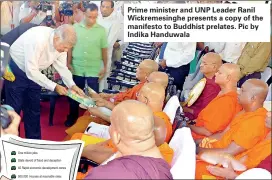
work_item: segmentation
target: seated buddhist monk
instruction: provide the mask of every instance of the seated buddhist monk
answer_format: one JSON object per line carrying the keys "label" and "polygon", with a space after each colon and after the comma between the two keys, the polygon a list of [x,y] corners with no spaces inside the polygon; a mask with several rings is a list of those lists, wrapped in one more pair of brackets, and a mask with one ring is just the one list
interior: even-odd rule
{"label": "seated buddhist monk", "polygon": [[[137,95],[138,101],[146,104],[152,109],[154,116],[155,121],[155,125],[156,143],[160,150],[165,160],[170,164],[172,160],[173,156],[173,151],[167,144],[172,136],[172,125],[169,118],[162,110],[163,103],[165,96],[165,91],[162,85],[157,83],[146,83],[141,89]],[[111,140],[104,141],[105,139],[93,137],[93,136],[81,133],[77,133],[70,138],[73,140],[79,139],[85,142],[85,147],[82,155],[87,158],[99,163],[102,163],[106,159],[110,157],[113,153],[117,151]],[[78,178],[83,176],[79,172]]]}
{"label": "seated buddhist monk", "polygon": [[[79,118],[78,119],[76,123],[71,127],[66,130],[67,135],[64,140],[69,140],[73,134],[78,133],[83,133],[91,122],[95,122],[99,124],[108,125],[110,125],[109,118],[110,117],[106,115],[96,108],[89,108],[89,111]],[[146,78],[146,82],[150,82],[159,83],[164,87],[166,88],[168,84],[168,76],[166,73],[157,71],[152,73]],[[97,105],[98,106],[103,107],[107,107],[107,108],[112,110],[115,105],[109,101],[102,99],[96,101]]]}
{"label": "seated buddhist monk", "polygon": [[[98,163],[99,164],[101,164],[111,157],[117,152],[117,148],[114,145],[111,139],[105,141],[105,139],[92,137],[93,136],[81,133],[77,133],[72,136],[71,140],[80,140],[84,141],[84,146],[85,146],[83,150],[82,157],[92,160]],[[172,148],[165,142],[167,135],[167,129],[165,123],[161,118],[156,118],[158,117],[154,116],[154,120],[155,126],[154,131],[156,144],[160,151],[165,161],[166,161],[170,166],[174,155],[174,152]],[[88,174],[79,172],[77,174],[77,178],[75,179],[84,179],[84,177]],[[92,167],[88,167],[88,172],[92,171]],[[98,144],[93,144],[95,140]]]}
{"label": "seated buddhist monk", "polygon": [[110,135],[113,143],[117,150],[115,158],[104,165],[101,165],[92,169],[85,179],[173,179],[173,178],[170,172],[170,167],[164,159],[160,151],[156,145],[154,133],[154,118],[152,110],[146,104],[133,100],[128,100],[123,102],[122,102],[115,107],[112,113],[111,118]]}
{"label": "seated buddhist monk", "polygon": [[148,76],[148,77],[146,81],[148,84],[148,82],[152,82],[161,84],[164,88],[165,89],[166,89],[168,85],[169,79],[168,75],[164,72],[157,71],[152,73]]}
{"label": "seated buddhist monk", "polygon": [[[168,85],[168,75],[166,73],[162,72],[153,72],[147,77],[146,82],[147,83],[151,82],[153,83],[157,83],[161,84],[164,88],[165,90]],[[116,106],[116,103],[113,103],[104,99],[98,98],[100,99],[95,99],[97,107],[105,107],[111,110]],[[109,122],[109,117],[97,110],[97,108],[90,108],[88,109],[91,114],[101,118]],[[140,90],[136,93],[136,97],[137,95],[137,94]]]}
{"label": "seated buddhist monk", "polygon": [[[237,160],[240,160],[247,168],[251,168],[255,167],[264,159],[271,154],[271,134],[268,132],[271,131],[271,124],[269,128],[268,128],[265,121],[267,113],[267,109],[263,108],[263,104],[268,92],[268,88],[267,84],[260,80],[256,79],[252,79],[245,82],[242,86],[241,92],[239,94],[239,102],[243,108],[231,122],[227,128],[222,132],[215,134],[208,138],[205,138],[200,144],[198,150],[200,157],[205,153],[216,154],[226,154],[233,157]],[[209,174],[207,170],[208,163],[201,161],[197,161],[196,168],[196,178],[200,179]]]}
{"label": "seated buddhist monk", "polygon": [[[172,125],[168,116],[162,111],[163,101],[165,96],[164,89],[160,84],[156,83],[146,83],[141,89],[137,95],[137,100],[148,105],[152,110],[154,115],[156,122],[164,122],[164,126],[166,130],[166,132],[165,137],[163,133],[161,135],[164,137],[163,140],[168,143],[172,135]],[[84,141],[86,146],[89,144],[95,144],[99,142],[105,141],[104,139],[98,138],[91,136],[85,135],[82,133],[75,133],[77,134],[73,135],[71,139],[79,139]]]}
{"label": "seated buddhist monk", "polygon": [[227,63],[221,66],[218,71],[215,75],[215,82],[220,86],[221,90],[216,98],[211,101],[199,114],[196,120],[196,125],[189,125],[190,130],[191,129],[193,137],[195,140],[210,136],[215,133],[222,131],[225,129],[236,114],[241,111],[242,107],[239,105],[237,96],[237,83],[239,79],[240,73],[239,65]]}
{"label": "seated buddhist monk", "polygon": [[117,94],[114,94],[100,93],[98,97],[97,94],[91,94],[91,97],[98,98],[103,98],[109,100],[109,99],[116,104],[125,100],[131,99],[136,100],[136,93],[139,91],[146,81],[147,77],[153,72],[159,71],[158,70],[159,66],[154,60],[146,59],[147,60],[143,60],[139,65],[136,71],[136,77],[140,82],[140,83],[132,88],[129,89],[124,92],[121,92]]}
{"label": "seated buddhist monk", "polygon": [[198,116],[201,111],[217,96],[220,91],[221,90],[219,85],[215,83],[215,73],[217,73],[219,68],[221,67],[222,63],[221,57],[218,54],[210,52],[205,55],[202,59],[201,65],[200,66],[200,70],[203,74],[205,79],[206,79],[206,83],[204,88],[201,94],[195,103],[189,107],[188,106],[184,106],[183,108],[183,112],[185,112],[185,116],[189,118],[191,120],[195,120]]}

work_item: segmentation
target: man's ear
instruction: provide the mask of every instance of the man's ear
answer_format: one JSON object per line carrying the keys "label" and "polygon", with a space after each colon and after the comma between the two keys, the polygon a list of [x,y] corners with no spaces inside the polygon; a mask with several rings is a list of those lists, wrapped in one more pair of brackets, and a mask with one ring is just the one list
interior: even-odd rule
{"label": "man's ear", "polygon": [[231,75],[229,73],[226,78],[228,82],[231,81]]}
{"label": "man's ear", "polygon": [[251,98],[252,103],[253,102],[257,100],[257,98],[254,94]]}
{"label": "man's ear", "polygon": [[120,134],[118,132],[114,131],[113,134],[113,138],[112,136],[113,143],[117,146],[120,144],[121,138]]}

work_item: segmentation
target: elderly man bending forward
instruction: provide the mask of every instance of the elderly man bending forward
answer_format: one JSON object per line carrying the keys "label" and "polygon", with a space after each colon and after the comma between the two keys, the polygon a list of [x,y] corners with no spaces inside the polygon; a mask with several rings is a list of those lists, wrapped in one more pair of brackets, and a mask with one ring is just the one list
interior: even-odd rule
{"label": "elderly man bending forward", "polygon": [[76,34],[74,28],[70,25],[63,25],[56,29],[41,26],[32,28],[20,36],[12,45],[10,49],[11,60],[10,63],[10,67],[16,78],[13,82],[5,81],[6,99],[6,104],[12,106],[19,115],[22,109],[24,113],[24,120],[25,134],[26,138],[35,139],[41,139],[40,116],[40,97],[41,87],[44,87],[49,90],[54,91],[61,95],[66,95],[68,90],[64,87],[53,82],[40,72],[42,70],[48,68],[51,64],[58,71],[67,87],[71,88],[79,94],[83,95],[83,91],[76,86],[72,78],[72,75],[66,66],[67,58],[67,51],[73,47],[76,42]]}

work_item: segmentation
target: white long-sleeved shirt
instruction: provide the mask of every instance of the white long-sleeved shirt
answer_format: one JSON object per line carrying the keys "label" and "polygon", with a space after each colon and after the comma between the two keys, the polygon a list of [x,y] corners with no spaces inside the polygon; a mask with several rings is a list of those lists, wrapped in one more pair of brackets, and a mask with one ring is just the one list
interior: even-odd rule
{"label": "white long-sleeved shirt", "polygon": [[164,54],[164,58],[162,58],[166,60],[166,64],[168,68],[169,67],[177,68],[181,66],[189,64],[194,58],[195,57],[196,47],[196,42],[177,42],[179,43],[173,42],[168,42]]}
{"label": "white long-sleeved shirt", "polygon": [[246,42],[225,42],[223,50],[218,54],[221,56],[222,60],[223,60],[229,63],[233,63],[236,64],[242,52],[242,51],[246,44]]}
{"label": "white long-sleeved shirt", "polygon": [[211,50],[213,49],[215,52],[216,53],[221,53],[223,50],[225,46],[225,42],[205,42],[204,45],[205,47],[208,46],[210,51]]}
{"label": "white long-sleeved shirt", "polygon": [[43,87],[49,90],[53,91],[56,87],[56,83],[48,79],[45,75],[40,72],[47,68],[51,65],[57,70],[66,86],[69,88],[76,84],[73,81],[71,72],[67,69],[67,52],[60,53],[54,48],[53,43],[54,33],[54,29],[48,27],[42,26],[37,26],[39,27],[34,27],[27,31],[23,34],[14,42],[10,48],[10,54],[13,60],[21,70],[25,72],[28,78]]}
{"label": "white long-sleeved shirt", "polygon": [[119,34],[120,28],[120,22],[118,21],[117,12],[115,11],[113,11],[111,15],[107,17],[98,16],[97,23],[104,27],[106,30],[108,37],[107,36],[108,42],[108,52],[111,52],[110,55],[112,52],[112,50],[113,46],[117,39]]}

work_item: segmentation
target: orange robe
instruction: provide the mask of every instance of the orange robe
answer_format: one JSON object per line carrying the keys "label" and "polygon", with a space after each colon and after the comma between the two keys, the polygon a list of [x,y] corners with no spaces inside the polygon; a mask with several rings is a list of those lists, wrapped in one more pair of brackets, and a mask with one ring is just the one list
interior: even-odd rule
{"label": "orange robe", "polygon": [[[255,168],[256,167],[271,154],[271,139],[267,139],[265,140],[264,140],[259,143],[251,149],[240,154],[236,156],[235,155],[235,159],[239,160],[244,157],[246,156],[246,160],[242,163],[247,167],[247,169]],[[208,165],[211,165],[209,163],[199,160],[197,160],[196,167],[196,179],[205,179],[205,177],[210,179],[214,178],[219,179],[224,179],[221,177],[217,177],[209,173],[210,172],[206,169]],[[241,174],[243,172],[236,172],[237,174]]]}
{"label": "orange robe", "polygon": [[[196,120],[196,126],[205,128],[210,132],[213,134],[217,132],[222,131],[227,127],[236,114],[242,110],[242,107],[239,105],[238,100],[237,92],[233,92],[235,91],[220,95],[218,96],[214,99],[201,111]],[[205,138],[205,136],[197,134],[193,132],[192,131],[192,135],[194,139],[200,139]]]}
{"label": "orange robe", "polygon": [[137,99],[136,95],[138,91],[142,88],[145,83],[146,82],[140,82],[139,84],[134,86],[134,87],[127,90],[128,91],[118,93],[113,99],[114,99],[114,103],[116,104],[125,100],[137,100]]}
{"label": "orange robe", "polygon": [[249,169],[257,167],[260,163],[262,161],[268,157],[270,154],[271,156],[271,137],[268,139],[266,139],[257,144],[254,148],[250,149],[247,151],[238,155],[234,158],[239,159],[240,159],[245,156],[246,156],[246,159],[244,163],[243,164]]}
{"label": "orange robe", "polygon": [[74,125],[69,128],[65,131],[67,135],[71,137],[76,133],[84,133],[86,129],[91,122],[94,122],[100,124],[109,126],[110,124],[110,123],[100,118],[96,117],[92,117],[89,115],[84,115],[80,117],[79,117]]}
{"label": "orange robe", "polygon": [[[70,138],[73,134],[78,133],[84,133],[89,124],[92,122],[98,123],[99,124],[108,125],[110,124],[106,121],[100,118],[94,117],[90,117],[91,114],[87,111],[86,111],[83,116],[79,117],[76,123],[71,127],[66,130],[66,132]],[[116,104],[125,100],[132,99],[130,100],[135,100],[137,99],[136,95],[138,91],[142,88],[145,83],[146,82],[142,82],[137,85],[136,85],[132,88],[128,89],[127,91],[118,93],[114,98],[114,103]]]}
{"label": "orange robe", "polygon": [[[260,108],[254,112],[248,112],[240,114],[236,117],[233,120],[230,124],[230,128],[223,136],[219,141],[213,142],[208,146],[211,148],[226,148],[233,142],[242,147],[247,150],[246,151],[235,156],[237,160],[241,159],[242,157],[246,155],[248,156],[246,162],[244,163],[248,169],[249,168],[256,167],[260,161],[266,158],[269,154],[269,148],[271,154],[271,142],[264,140],[266,135],[268,134],[269,130],[265,125],[265,121],[267,110],[263,108]],[[206,175],[210,175],[206,168],[209,164],[205,162],[197,160],[196,165],[196,179],[200,179]]]}
{"label": "orange robe", "polygon": [[160,118],[164,120],[165,122],[166,127],[167,129],[167,133],[165,141],[166,142],[168,143],[170,140],[172,136],[173,131],[172,129],[172,125],[170,121],[170,119],[167,115],[167,114],[161,111],[162,112],[155,112],[154,115],[155,116]]}

